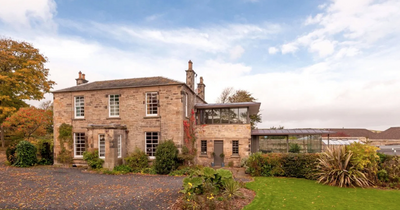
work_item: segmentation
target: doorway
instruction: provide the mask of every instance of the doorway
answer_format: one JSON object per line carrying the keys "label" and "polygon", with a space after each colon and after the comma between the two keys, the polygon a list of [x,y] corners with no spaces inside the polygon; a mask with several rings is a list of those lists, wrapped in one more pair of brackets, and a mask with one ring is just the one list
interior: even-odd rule
{"label": "doorway", "polygon": [[219,155],[223,153],[223,141],[221,140],[215,140],[214,143],[214,160],[215,166],[221,166],[223,160],[222,159]]}

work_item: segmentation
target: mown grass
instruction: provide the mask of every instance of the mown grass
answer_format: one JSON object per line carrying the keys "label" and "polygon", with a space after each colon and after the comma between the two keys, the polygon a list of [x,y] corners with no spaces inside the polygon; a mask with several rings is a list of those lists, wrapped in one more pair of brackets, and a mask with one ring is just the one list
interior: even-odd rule
{"label": "mown grass", "polygon": [[400,190],[394,190],[367,189],[357,188],[342,188],[322,185],[310,180],[291,178],[263,177],[256,177],[254,181],[246,184],[246,187],[255,191],[256,195],[255,199],[248,205],[243,210],[261,209],[265,210],[280,209],[328,209],[375,210],[380,209],[385,210],[400,209]]}

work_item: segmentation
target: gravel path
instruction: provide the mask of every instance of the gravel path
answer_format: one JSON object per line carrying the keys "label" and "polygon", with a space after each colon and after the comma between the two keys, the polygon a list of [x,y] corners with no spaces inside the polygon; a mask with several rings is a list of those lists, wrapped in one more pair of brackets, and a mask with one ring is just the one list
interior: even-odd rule
{"label": "gravel path", "polygon": [[108,175],[87,173],[75,168],[39,167],[23,168],[9,167],[0,161],[0,209],[166,209],[173,204],[179,195],[178,192],[182,185],[183,177],[179,177],[131,174],[127,175]]}

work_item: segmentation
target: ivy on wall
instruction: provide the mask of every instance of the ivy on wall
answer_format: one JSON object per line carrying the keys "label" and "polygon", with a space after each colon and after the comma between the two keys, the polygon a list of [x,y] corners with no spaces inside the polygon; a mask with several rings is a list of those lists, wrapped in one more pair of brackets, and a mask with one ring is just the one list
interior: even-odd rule
{"label": "ivy on wall", "polygon": [[[73,159],[71,150],[70,149],[73,145],[72,125],[67,124],[63,123],[59,128],[59,134],[58,138],[60,142],[61,151],[60,152],[57,156],[57,161],[61,163],[66,164],[72,163]],[[68,148],[66,147],[65,146],[66,143],[68,146]]]}

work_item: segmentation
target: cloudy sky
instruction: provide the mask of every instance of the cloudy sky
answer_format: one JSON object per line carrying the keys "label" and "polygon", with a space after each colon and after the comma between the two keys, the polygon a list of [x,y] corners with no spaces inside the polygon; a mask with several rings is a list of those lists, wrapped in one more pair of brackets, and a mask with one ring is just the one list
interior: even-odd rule
{"label": "cloudy sky", "polygon": [[[333,0],[329,1],[317,0],[269,0],[206,0],[202,1],[188,0],[165,1],[101,0],[84,1],[72,0],[1,0],[0,13],[0,37],[30,42],[49,58],[50,78],[57,82],[55,90],[75,85],[79,70],[86,74],[86,78],[91,81],[153,76],[163,76],[184,82],[188,59],[192,60],[197,74],[204,77],[206,88],[206,100],[210,103],[215,102],[224,87],[249,90],[260,102],[263,121],[258,127],[265,128],[281,125],[290,128],[356,127],[383,130],[391,126],[400,126],[400,0]],[[49,93],[47,99],[53,98]]]}

